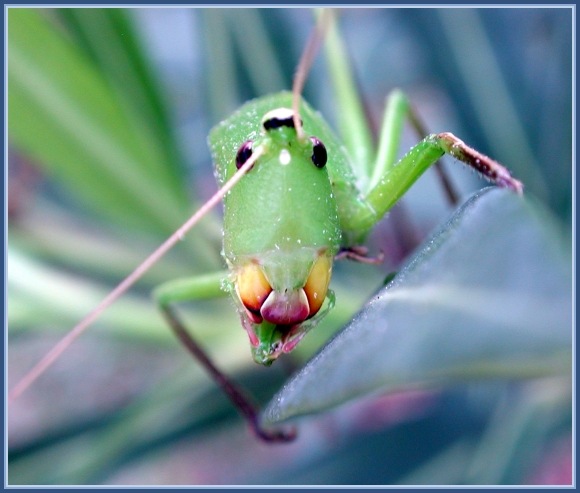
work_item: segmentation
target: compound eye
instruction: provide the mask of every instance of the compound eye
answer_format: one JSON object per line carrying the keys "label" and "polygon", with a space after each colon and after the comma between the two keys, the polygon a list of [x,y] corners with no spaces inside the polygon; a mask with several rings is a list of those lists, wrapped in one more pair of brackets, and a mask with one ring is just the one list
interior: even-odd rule
{"label": "compound eye", "polygon": [[237,153],[236,158],[236,165],[237,169],[240,169],[252,155],[252,148],[253,142],[249,140],[243,143],[240,147]]}
{"label": "compound eye", "polygon": [[310,312],[309,317],[314,316],[320,309],[325,299],[330,281],[332,268],[332,260],[327,256],[322,254],[316,261],[313,266],[306,283],[303,288],[308,299]]}
{"label": "compound eye", "polygon": [[314,164],[318,168],[322,168],[326,165],[327,161],[327,152],[325,147],[321,141],[315,137],[309,137],[313,145],[313,152],[311,158]]}

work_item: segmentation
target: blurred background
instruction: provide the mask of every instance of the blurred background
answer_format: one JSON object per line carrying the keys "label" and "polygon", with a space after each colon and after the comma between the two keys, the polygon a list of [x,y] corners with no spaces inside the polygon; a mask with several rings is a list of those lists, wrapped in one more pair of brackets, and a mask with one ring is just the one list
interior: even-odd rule
{"label": "blurred background", "polygon": [[[294,70],[315,21],[310,9],[12,9],[8,10],[9,101],[8,220],[8,389],[66,332],[216,189],[206,140],[210,128],[250,98],[291,87]],[[30,390],[8,408],[9,484],[569,484],[572,480],[572,403],[570,380],[566,376],[532,380],[468,382],[444,388],[367,397],[298,421],[300,435],[295,443],[273,447],[256,442],[236,412],[166,330],[148,293],[156,284],[177,277],[220,269],[220,210],[214,212],[72,347]],[[451,9],[340,9],[339,21],[371,123],[378,125],[387,93],[397,86],[406,91],[430,132],[451,131],[477,149],[505,164],[526,185],[526,193],[545,207],[546,220],[569,255],[572,230],[572,18],[570,8],[527,8]],[[416,246],[453,212],[430,170],[372,235],[369,248],[388,252],[382,267],[340,263],[332,283],[338,299],[336,310],[285,360],[267,369],[252,364],[245,334],[229,299],[183,306],[189,324],[218,363],[266,404],[291,372],[303,365],[336,330],[343,326]],[[323,55],[318,56],[307,82],[304,97],[334,125],[341,106],[330,89]],[[443,162],[464,199],[483,185],[477,176],[450,161]],[[400,147],[408,150],[418,139],[409,129]]]}

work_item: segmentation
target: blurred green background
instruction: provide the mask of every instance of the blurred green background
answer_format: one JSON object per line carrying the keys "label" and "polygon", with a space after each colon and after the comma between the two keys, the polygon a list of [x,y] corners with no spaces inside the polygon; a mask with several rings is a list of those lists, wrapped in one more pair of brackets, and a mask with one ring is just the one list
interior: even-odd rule
{"label": "blurred green background", "polygon": [[[9,388],[74,324],[216,189],[206,139],[209,129],[247,99],[291,86],[293,72],[314,22],[310,9],[13,9],[8,9],[9,119],[8,384]],[[572,402],[569,374],[530,380],[467,381],[448,386],[361,398],[321,414],[296,421],[300,434],[297,442],[273,448],[255,441],[230,405],[166,330],[148,295],[154,285],[174,277],[211,271],[220,267],[220,211],[215,211],[72,347],[56,365],[8,409],[9,484],[568,484],[572,476]],[[571,9],[396,9],[341,9],[340,24],[371,121],[379,123],[387,91],[399,86],[409,95],[430,131],[451,131],[476,148],[505,164],[526,186],[526,194],[541,204],[554,241],[569,256],[572,210],[571,150],[572,146],[572,28]],[[246,338],[229,299],[184,307],[189,322],[219,364],[266,404],[293,370],[299,367],[339,328],[346,323],[423,239],[452,213],[431,172],[426,173],[370,239],[371,249],[387,251],[387,261],[381,268],[341,263],[332,282],[338,298],[336,309],[291,356],[268,370],[252,364]],[[329,87],[324,58],[319,56],[307,81],[304,96],[334,124],[340,106]],[[479,179],[455,164],[445,162],[464,198],[483,185]],[[406,150],[418,139],[408,131],[400,148]]]}

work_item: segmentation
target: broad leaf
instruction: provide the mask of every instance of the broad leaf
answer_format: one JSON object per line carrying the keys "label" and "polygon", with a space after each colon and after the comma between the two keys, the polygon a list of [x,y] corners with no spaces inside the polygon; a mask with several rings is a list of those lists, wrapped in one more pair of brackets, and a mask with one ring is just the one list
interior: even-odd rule
{"label": "broad leaf", "polygon": [[302,414],[318,411],[368,393],[389,391],[420,386],[439,386],[470,379],[530,377],[569,373],[571,369],[571,266],[567,253],[563,253],[559,234],[535,203],[498,189],[487,189],[476,194],[428,241],[391,282],[374,297],[353,320],[274,397],[264,414],[266,421],[275,422]]}

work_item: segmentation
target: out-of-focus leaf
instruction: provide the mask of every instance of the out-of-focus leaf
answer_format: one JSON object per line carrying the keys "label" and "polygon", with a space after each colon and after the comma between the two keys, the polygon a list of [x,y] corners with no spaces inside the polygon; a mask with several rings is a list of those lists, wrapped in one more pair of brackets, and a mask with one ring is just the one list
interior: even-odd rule
{"label": "out-of-focus leaf", "polygon": [[85,8],[66,8],[56,10],[59,17],[74,35],[76,44],[84,49],[121,96],[121,101],[143,124],[143,132],[149,132],[149,138],[157,139],[165,155],[165,166],[175,167],[176,180],[182,172],[182,161],[169,114],[169,107],[165,99],[162,88],[158,83],[134,28],[131,10],[112,8],[89,9]]}
{"label": "out-of-focus leaf", "polygon": [[[59,271],[42,262],[14,249],[9,249],[7,257],[9,262],[8,277],[8,285],[10,292],[10,309],[7,317],[11,333],[16,333],[21,329],[33,325],[38,326],[46,330],[66,330],[84,316],[105,297],[109,288],[95,281],[91,281]],[[135,295],[126,295],[123,299],[119,300],[103,314],[99,322],[101,331],[110,330],[121,337],[137,340],[172,340],[173,336],[167,329],[158,309],[150,299]],[[196,334],[210,345],[215,341],[223,343],[222,339],[227,338],[230,328],[239,322],[234,310],[221,310],[215,314],[216,306],[227,306],[227,300],[214,300],[214,312],[198,307],[182,308],[180,311],[188,326],[196,327]],[[246,349],[245,342],[242,338],[238,343],[241,349]]]}
{"label": "out-of-focus leaf", "polygon": [[443,385],[462,380],[494,377],[501,378],[532,377],[570,372],[571,359],[571,280],[569,258],[563,251],[559,234],[536,204],[503,190],[488,189],[474,195],[420,250],[391,282],[300,372],[273,399],[263,415],[269,422],[276,422],[297,415],[317,411],[370,392],[395,390],[412,386]]}
{"label": "out-of-focus leaf", "polygon": [[36,9],[10,9],[9,14],[9,137],[15,146],[45,167],[47,173],[57,175],[59,179],[71,192],[116,221],[151,227],[160,232],[166,233],[180,223],[189,209],[183,187],[175,178],[167,166],[158,142],[143,131],[144,125],[125,111],[112,88],[90,60],[55,26]]}
{"label": "out-of-focus leaf", "polygon": [[[245,9],[227,10],[205,9],[201,11],[205,45],[207,53],[206,57],[208,82],[207,87],[210,113],[214,122],[224,119],[245,100],[290,88],[290,79],[284,78],[284,70],[281,63],[288,54],[288,47],[284,45],[282,50],[276,52],[277,45],[271,41],[271,34],[266,27],[267,18],[270,13],[266,10]],[[242,58],[241,63],[236,63],[235,54],[237,50]],[[264,76],[265,66],[268,76]]]}

